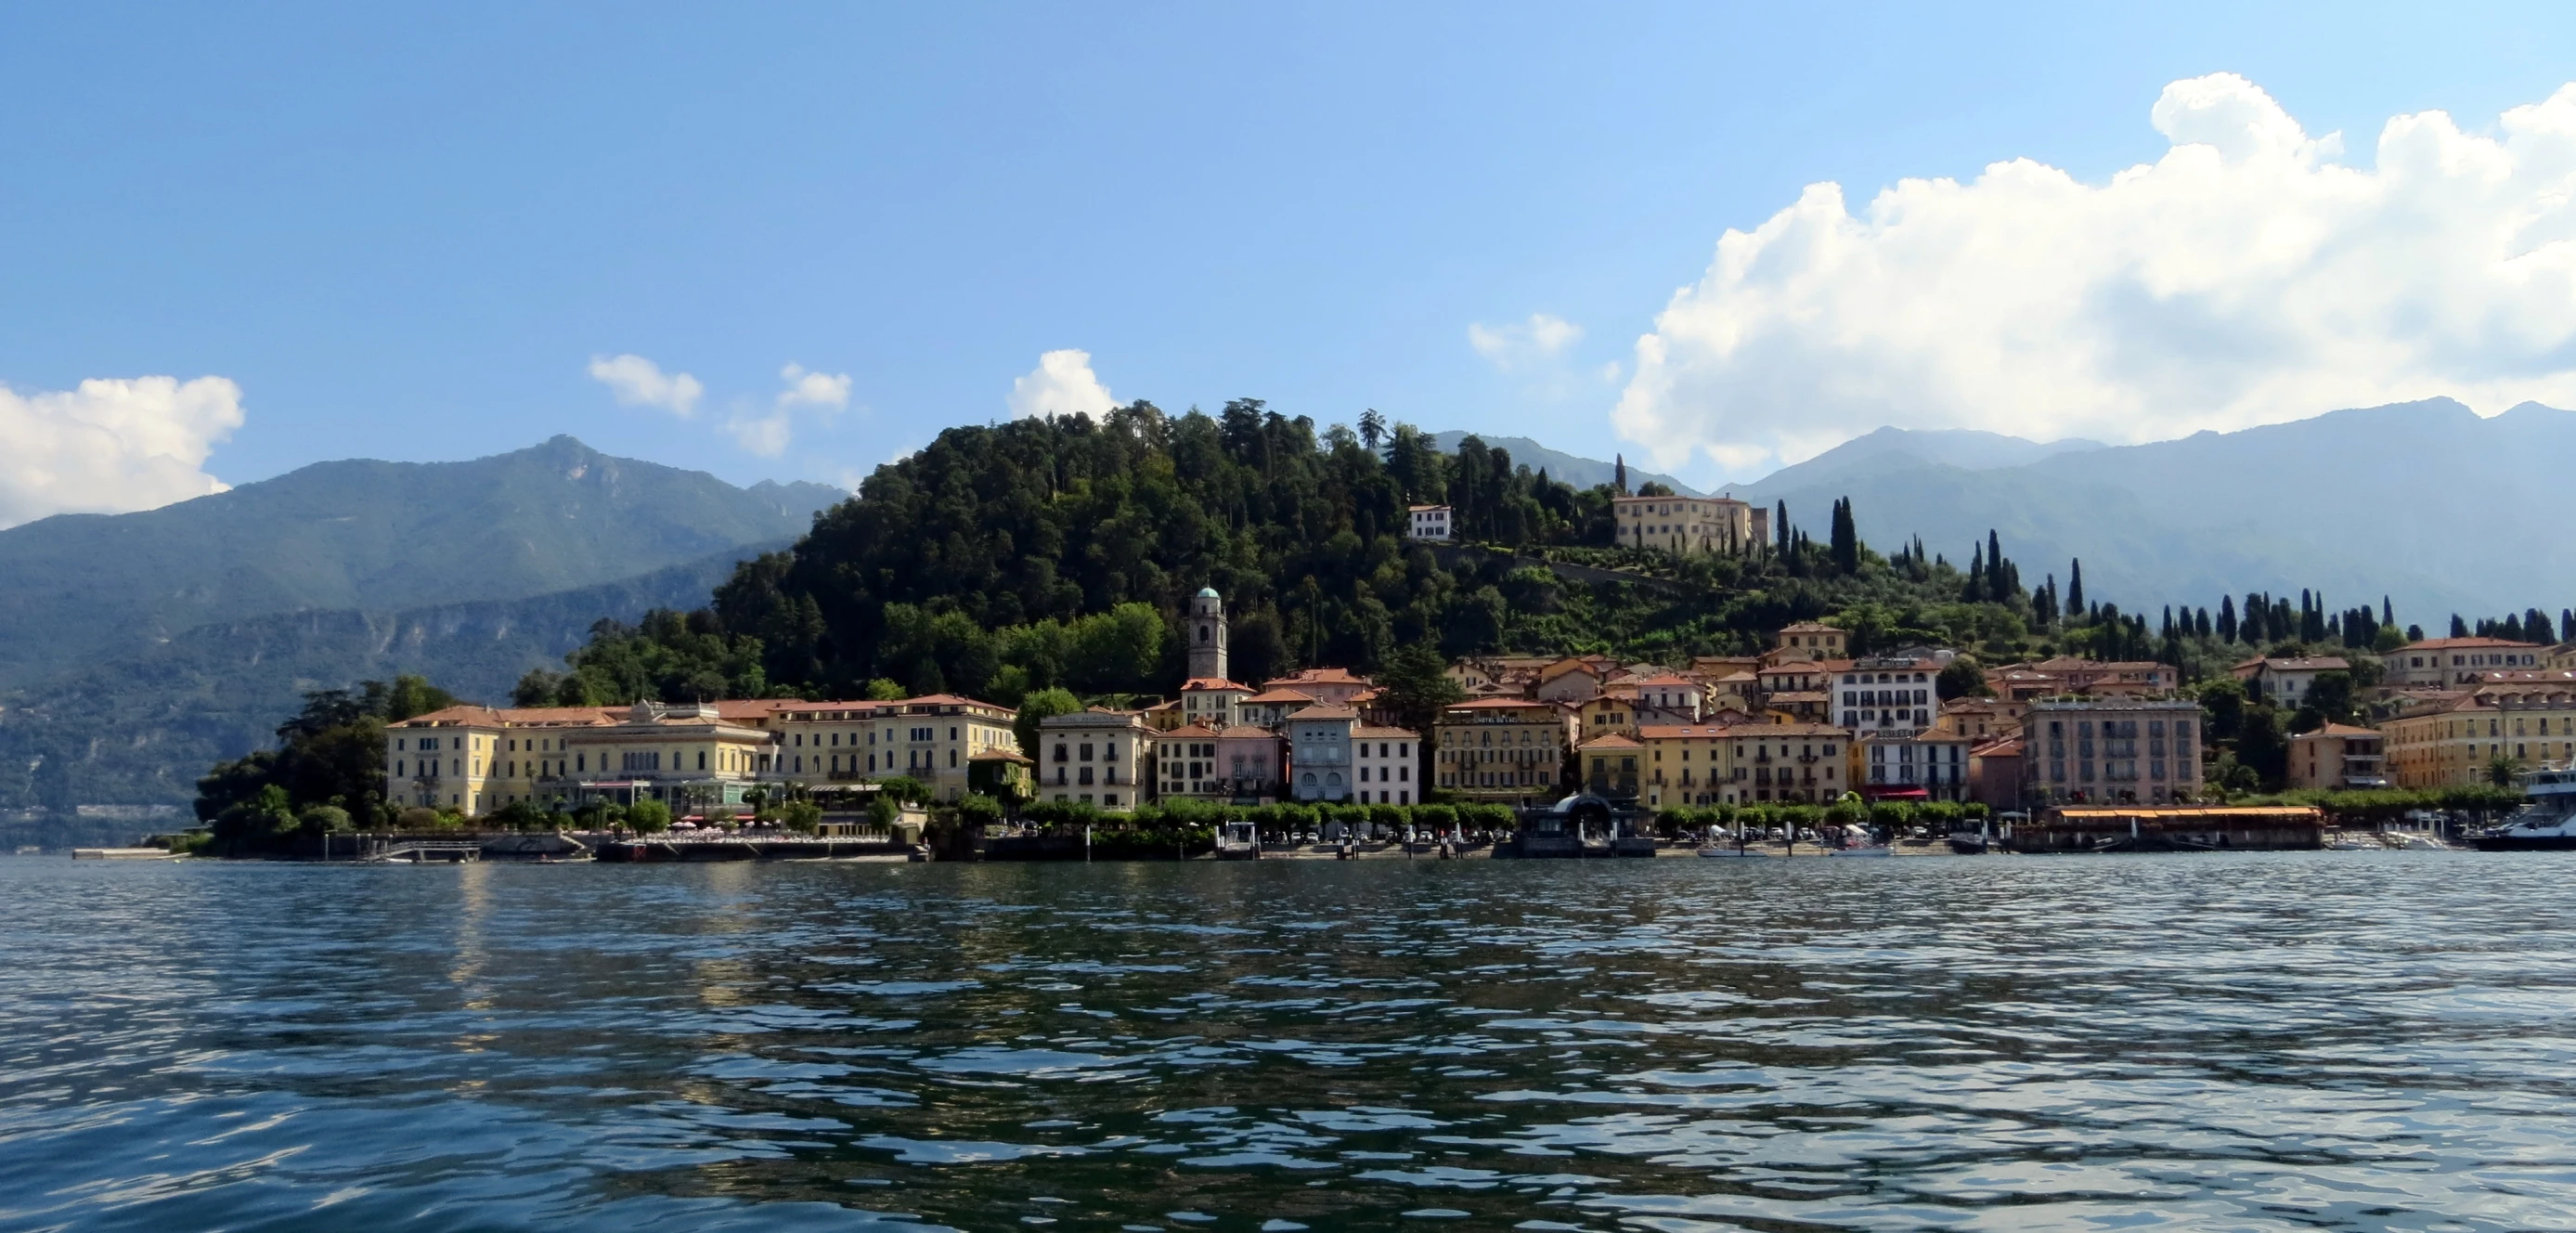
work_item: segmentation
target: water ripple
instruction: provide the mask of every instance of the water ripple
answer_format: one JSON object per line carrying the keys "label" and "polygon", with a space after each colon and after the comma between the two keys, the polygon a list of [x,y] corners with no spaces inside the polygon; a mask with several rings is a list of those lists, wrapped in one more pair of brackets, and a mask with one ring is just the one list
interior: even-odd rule
{"label": "water ripple", "polygon": [[1266,862],[1242,865],[323,868],[0,861],[0,1227],[55,1228],[1357,1228],[2424,1230],[2576,1229],[2575,857],[2325,853],[2187,858],[1518,864]]}

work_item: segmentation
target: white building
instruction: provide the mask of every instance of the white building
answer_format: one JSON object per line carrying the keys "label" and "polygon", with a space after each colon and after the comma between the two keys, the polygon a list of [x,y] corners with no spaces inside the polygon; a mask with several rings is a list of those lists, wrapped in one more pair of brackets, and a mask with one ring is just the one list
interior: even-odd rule
{"label": "white building", "polygon": [[1094,804],[1107,811],[1130,812],[1140,803],[1153,784],[1151,751],[1157,737],[1138,714],[1100,708],[1046,717],[1040,721],[1035,790],[1040,799],[1069,803]]}
{"label": "white building", "polygon": [[1412,505],[1408,509],[1410,520],[1408,535],[1413,540],[1447,541],[1451,538],[1452,508],[1444,505]]}
{"label": "white building", "polygon": [[1354,800],[1353,730],[1357,727],[1358,713],[1354,708],[1318,705],[1290,714],[1286,724],[1293,799],[1302,802],[1340,802]]}
{"label": "white building", "polygon": [[1833,674],[1828,686],[1828,723],[1855,733],[1907,736],[1931,727],[1941,705],[1935,689],[1939,668],[1929,660],[1909,658],[1867,658],[1854,660]]}
{"label": "white building", "polygon": [[1356,776],[1354,785],[1359,803],[1405,805],[1416,804],[1419,734],[1402,728],[1363,725],[1351,731],[1352,765]]}
{"label": "white building", "polygon": [[1911,736],[1882,735],[1874,730],[1861,733],[1853,748],[1860,765],[1859,786],[1869,799],[1964,801],[1967,795],[1969,751],[1974,739],[1938,729],[1928,729]]}

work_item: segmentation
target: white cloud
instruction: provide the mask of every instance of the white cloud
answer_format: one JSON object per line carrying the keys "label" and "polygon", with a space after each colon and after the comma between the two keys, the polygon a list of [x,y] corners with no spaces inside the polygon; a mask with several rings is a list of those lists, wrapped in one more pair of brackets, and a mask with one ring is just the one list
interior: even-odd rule
{"label": "white cloud", "polygon": [[840,409],[847,407],[852,381],[848,375],[810,372],[791,361],[781,369],[781,379],[788,387],[777,396],[776,405],[783,407],[803,405]]}
{"label": "white cloud", "polygon": [[1696,453],[1741,476],[1757,464],[1791,462],[1882,425],[1978,428],[2043,439],[2072,435],[2135,442],[2292,419],[2337,408],[2450,394],[2490,414],[2524,398],[2576,407],[2576,83],[2502,117],[2493,138],[2464,133],[2441,111],[2396,117],[2383,126],[2372,169],[2339,165],[2339,136],[2313,140],[2266,94],[2244,78],[2224,73],[2168,85],[2150,115],[2172,148],[2097,185],[2027,159],[1990,164],[1974,181],[1906,180],[1882,192],[1855,218],[1837,185],[1818,183],[1751,233],[1727,230],[1703,279],[1677,292],[1635,349],[1635,371],[1612,416],[1618,432],[1670,468]]}
{"label": "white cloud", "polygon": [[226,490],[226,486],[202,469],[211,449],[243,424],[240,389],[232,380],[210,376],[182,382],[168,376],[84,380],[75,391],[21,394],[0,385],[0,528],[64,512],[120,513],[141,510]]}
{"label": "white cloud", "polygon": [[1495,326],[1472,322],[1467,329],[1470,346],[1501,370],[1508,373],[1536,362],[1554,359],[1582,337],[1584,330],[1578,325],[1544,313],[1533,313],[1526,321]]}
{"label": "white cloud", "polygon": [[1006,405],[1015,419],[1044,415],[1082,415],[1098,418],[1120,405],[1092,370],[1090,353],[1076,349],[1063,349],[1043,353],[1035,370],[1014,380]]}
{"label": "white cloud", "polygon": [[818,408],[825,419],[847,408],[852,380],[847,374],[814,373],[791,361],[782,368],[780,376],[786,387],[775,396],[767,413],[755,415],[747,404],[737,402],[728,412],[724,428],[743,450],[762,457],[775,457],[784,453],[793,437],[793,414],[799,407]]}
{"label": "white cloud", "polygon": [[612,357],[593,357],[588,367],[589,376],[609,387],[620,405],[661,407],[683,418],[691,417],[705,387],[687,372],[665,374],[656,363],[639,355],[622,354]]}

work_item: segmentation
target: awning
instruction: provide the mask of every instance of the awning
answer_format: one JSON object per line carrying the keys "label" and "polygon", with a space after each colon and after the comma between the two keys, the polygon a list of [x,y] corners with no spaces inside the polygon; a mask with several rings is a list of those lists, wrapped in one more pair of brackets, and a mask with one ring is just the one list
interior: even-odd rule
{"label": "awning", "polygon": [[1863,786],[1862,792],[1865,799],[1876,800],[1921,800],[1929,798],[1928,790],[1920,786]]}

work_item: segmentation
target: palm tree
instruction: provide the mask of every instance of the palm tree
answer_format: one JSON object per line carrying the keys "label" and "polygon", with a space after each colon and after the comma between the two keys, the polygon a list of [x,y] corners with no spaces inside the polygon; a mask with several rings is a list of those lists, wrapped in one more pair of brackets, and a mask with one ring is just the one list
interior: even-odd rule
{"label": "palm tree", "polygon": [[2486,778],[2491,785],[2502,788],[2510,788],[2525,768],[2523,764],[2508,756],[2499,754],[2489,761],[2486,767]]}

